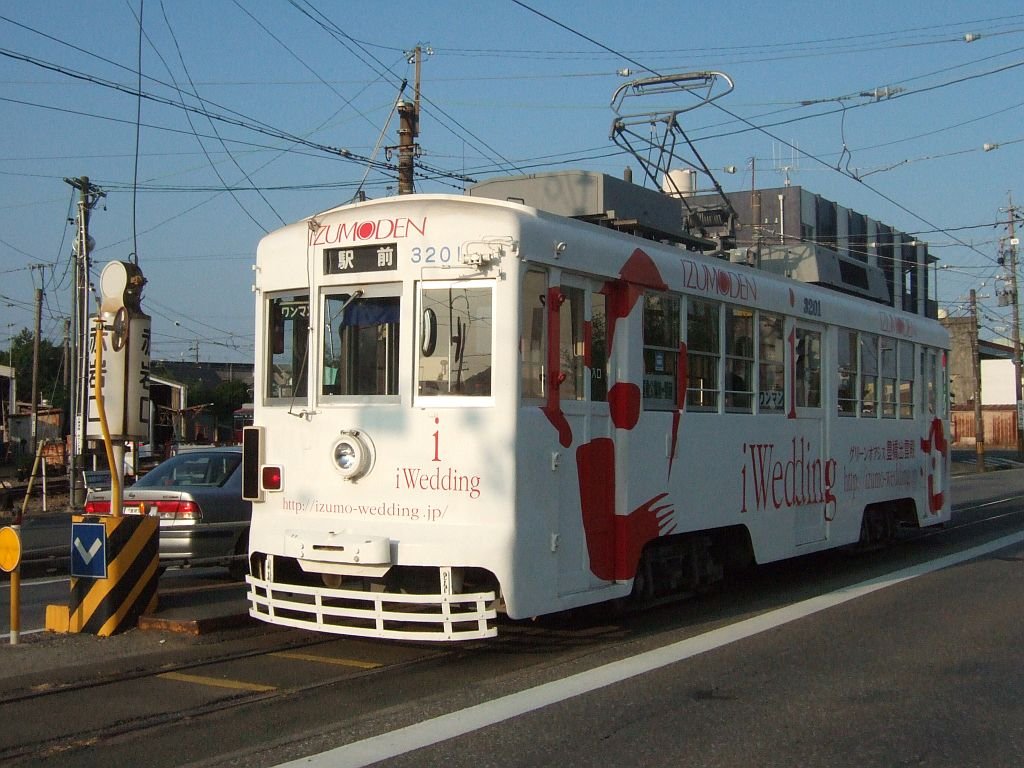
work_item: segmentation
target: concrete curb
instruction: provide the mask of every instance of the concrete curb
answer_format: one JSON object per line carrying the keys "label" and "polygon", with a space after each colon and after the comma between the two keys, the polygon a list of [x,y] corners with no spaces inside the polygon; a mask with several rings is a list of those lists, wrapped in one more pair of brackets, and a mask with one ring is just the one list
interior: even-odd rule
{"label": "concrete curb", "polygon": [[247,612],[202,618],[183,618],[163,617],[153,614],[141,615],[138,620],[138,630],[143,631],[162,631],[196,636],[217,631],[236,628],[257,623]]}

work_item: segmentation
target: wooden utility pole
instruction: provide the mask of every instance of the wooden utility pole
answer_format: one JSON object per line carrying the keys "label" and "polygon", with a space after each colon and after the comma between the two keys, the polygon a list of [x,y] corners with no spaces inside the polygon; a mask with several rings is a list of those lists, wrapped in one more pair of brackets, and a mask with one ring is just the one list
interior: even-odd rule
{"label": "wooden utility pole", "polygon": [[414,99],[413,103],[402,101],[397,106],[400,121],[399,126],[398,194],[412,194],[414,190],[415,157],[419,148],[416,142],[419,132],[420,98],[420,78],[422,51],[421,46],[416,46],[412,55],[415,70]]}

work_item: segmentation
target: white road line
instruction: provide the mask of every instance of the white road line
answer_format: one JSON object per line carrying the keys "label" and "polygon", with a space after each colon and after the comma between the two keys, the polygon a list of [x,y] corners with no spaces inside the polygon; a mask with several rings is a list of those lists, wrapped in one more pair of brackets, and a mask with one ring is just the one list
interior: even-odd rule
{"label": "white road line", "polygon": [[756,616],[725,627],[629,658],[416,724],[283,764],[277,768],[305,766],[316,768],[358,768],[447,740],[631,678],[736,642],[891,586],[1024,542],[1024,532],[1018,532],[958,553],[904,569]]}
{"label": "white road line", "polygon": [[[45,628],[36,628],[38,629],[23,630],[19,631],[19,637],[29,635],[41,633],[47,631]],[[0,635],[0,641],[9,641],[10,637],[10,632]]]}
{"label": "white road line", "polygon": [[[42,577],[30,579],[22,579],[21,583],[21,587],[24,588],[35,586],[40,586],[61,583],[70,583],[70,578],[66,576],[62,577]],[[5,586],[9,588],[9,582],[5,582]]]}

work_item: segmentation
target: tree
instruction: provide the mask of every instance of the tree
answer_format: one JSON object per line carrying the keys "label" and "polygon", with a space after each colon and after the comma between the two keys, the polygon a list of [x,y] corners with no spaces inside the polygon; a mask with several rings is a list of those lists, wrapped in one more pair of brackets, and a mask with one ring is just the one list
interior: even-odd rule
{"label": "tree", "polygon": [[[63,349],[44,338],[40,340],[39,379],[39,404],[46,403],[54,407],[64,407],[68,399],[63,378]],[[24,328],[12,338],[9,353],[18,383],[18,396],[20,401],[29,401],[31,397],[34,345],[34,335],[31,330]]]}

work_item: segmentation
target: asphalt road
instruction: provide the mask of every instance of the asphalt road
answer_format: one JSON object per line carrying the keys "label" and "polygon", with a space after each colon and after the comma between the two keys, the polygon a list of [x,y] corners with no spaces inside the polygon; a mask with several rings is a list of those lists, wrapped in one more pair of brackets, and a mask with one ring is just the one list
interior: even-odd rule
{"label": "asphalt road", "polygon": [[[505,623],[497,640],[454,646],[359,641],[272,628],[218,635],[193,644],[167,639],[174,652],[37,675],[22,682],[2,679],[5,727],[0,730],[0,763],[14,765],[106,766],[136,765],[144,754],[147,766],[269,766],[320,753],[305,765],[468,766],[603,766],[631,765],[772,766],[1015,766],[1024,764],[1024,666],[1019,662],[1024,626],[1024,470],[1010,470],[954,479],[954,524],[913,535],[891,549],[866,554],[828,553],[764,567],[702,599],[626,616],[588,610],[532,623]],[[78,646],[70,638],[60,645],[73,657]],[[130,633],[109,647],[126,647],[134,641]]]}
{"label": "asphalt road", "polygon": [[[27,568],[20,585],[20,635],[27,636],[45,631],[46,606],[59,604],[68,605],[70,597],[70,582],[65,558],[63,567],[55,568],[50,560],[38,561]],[[230,587],[236,587],[240,593],[245,585],[229,579],[224,568],[169,568],[160,577],[160,593]],[[11,596],[9,578],[5,573],[0,581],[0,644],[9,642],[9,634],[11,623]]]}

